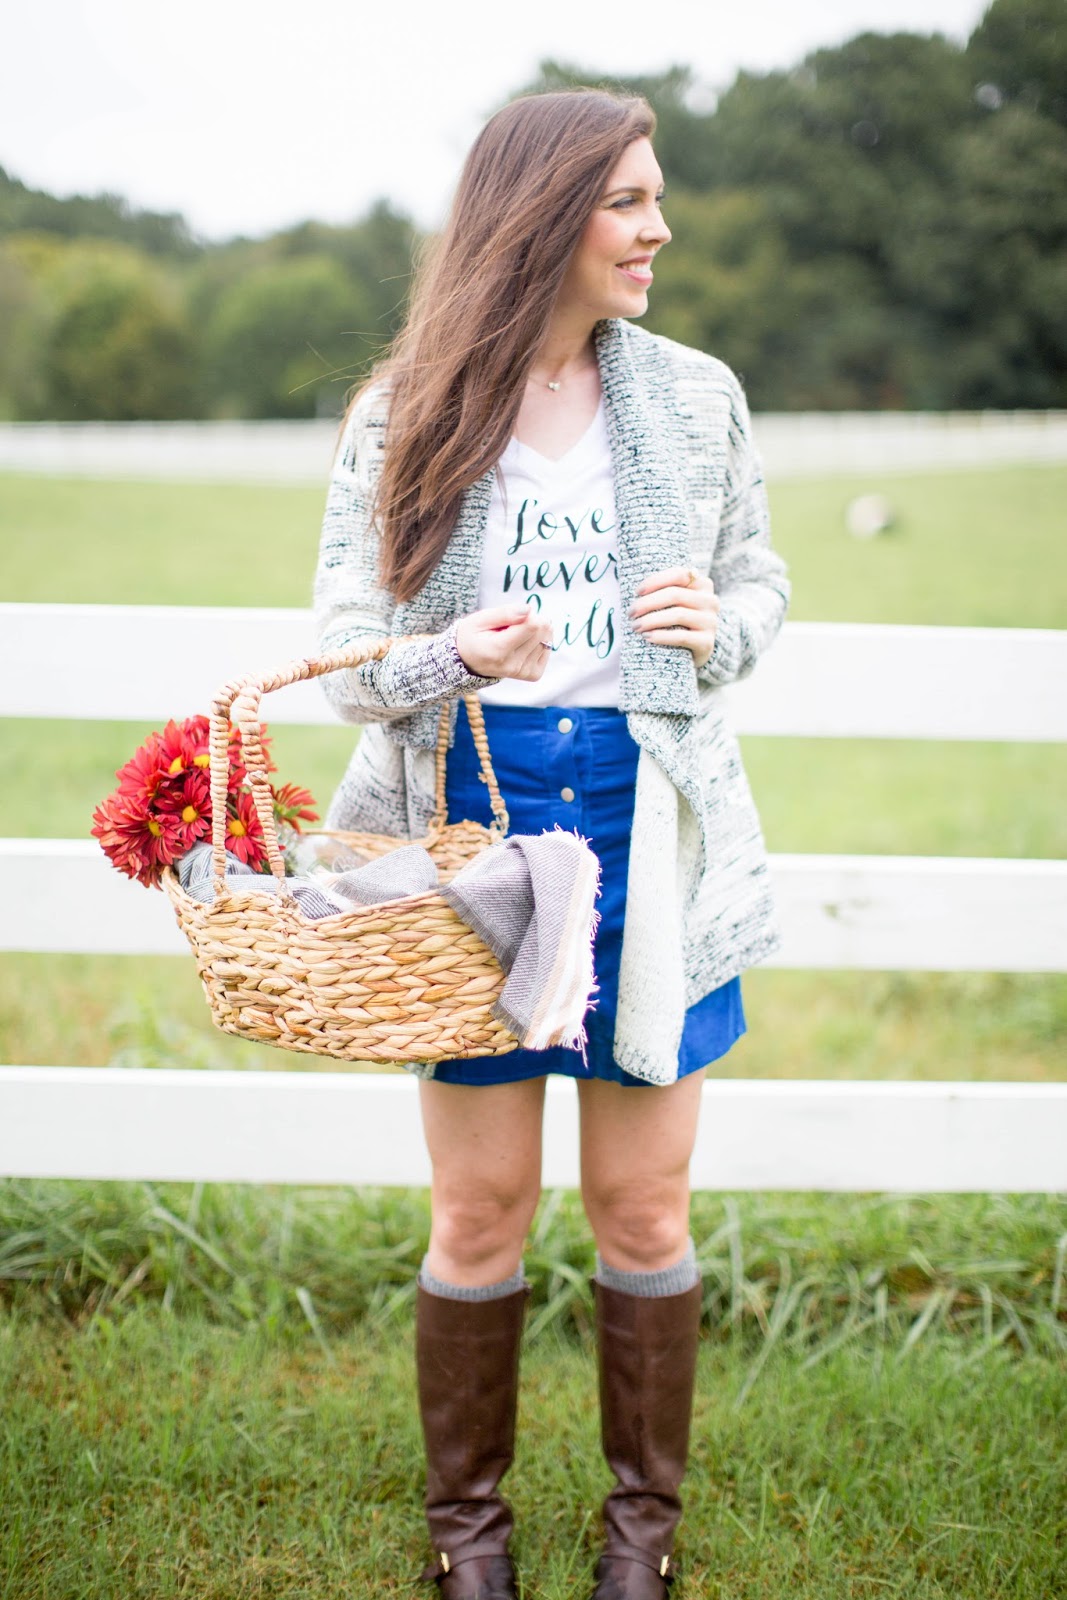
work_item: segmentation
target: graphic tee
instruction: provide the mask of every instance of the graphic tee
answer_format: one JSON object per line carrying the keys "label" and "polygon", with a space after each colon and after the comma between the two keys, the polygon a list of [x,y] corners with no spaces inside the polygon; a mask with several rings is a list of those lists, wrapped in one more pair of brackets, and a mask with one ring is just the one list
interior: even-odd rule
{"label": "graphic tee", "polygon": [[621,609],[617,562],[616,509],[606,416],[602,399],[590,428],[565,456],[554,462],[513,437],[500,458],[489,509],[477,608],[526,604],[553,625],[553,642],[546,670],[537,683],[507,678],[478,693],[485,703],[536,706],[563,705],[610,707],[618,706]]}

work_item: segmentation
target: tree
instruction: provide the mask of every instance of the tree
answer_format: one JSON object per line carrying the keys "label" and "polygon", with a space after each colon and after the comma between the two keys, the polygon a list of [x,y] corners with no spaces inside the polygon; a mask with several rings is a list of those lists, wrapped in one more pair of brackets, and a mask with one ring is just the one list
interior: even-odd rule
{"label": "tree", "polygon": [[669,184],[696,190],[707,188],[714,181],[712,113],[694,109],[692,102],[698,91],[691,69],[677,64],[658,74],[610,78],[595,71],[589,72],[551,60],[541,61],[536,79],[519,93],[533,93],[592,86],[610,87],[627,94],[644,96],[654,108],[657,120],[655,139],[657,155]]}
{"label": "tree", "polygon": [[793,73],[741,74],[720,100],[713,121],[715,185],[759,189],[784,228],[792,255],[799,259],[815,259],[844,249],[877,265],[912,196],[938,186],[945,172],[951,138],[981,115],[971,97],[960,51],[938,36],[864,34],[836,49],[815,51]]}
{"label": "tree", "polygon": [[40,369],[40,356],[47,319],[47,300],[32,266],[32,253],[20,248],[24,241],[17,235],[0,241],[0,326],[7,331],[0,341],[0,418],[19,420],[42,415],[44,402],[43,376]]}
{"label": "tree", "polygon": [[997,95],[1067,126],[1067,4],[1062,0],[994,0],[967,42],[966,60],[974,86],[985,103],[997,106]]}
{"label": "tree", "polygon": [[178,418],[193,414],[194,376],[193,342],[179,295],[164,274],[137,253],[122,246],[95,243],[67,245],[43,284],[51,306],[42,349],[43,414],[61,420],[121,419],[128,420]]}
{"label": "tree", "polygon": [[348,226],[332,226],[310,221],[275,235],[270,243],[280,257],[327,256],[339,263],[355,286],[368,315],[367,327],[361,330],[369,353],[389,342],[399,329],[410,286],[412,259],[419,238],[411,222],[382,200],[376,203],[364,218]]}
{"label": "tree", "polygon": [[266,262],[222,291],[206,332],[204,360],[214,409],[222,414],[257,418],[331,415],[341,409],[343,394],[359,368],[363,352],[356,345],[356,331],[369,325],[368,308],[339,263],[322,254]]}
{"label": "tree", "polygon": [[184,218],[178,213],[154,213],[133,208],[123,197],[105,193],[90,197],[79,195],[64,199],[30,188],[0,167],[0,234],[34,230],[57,234],[67,238],[94,237],[128,243],[153,255],[187,258],[197,255],[201,247],[193,237]]}
{"label": "tree", "polygon": [[952,201],[931,224],[931,236],[940,248],[946,323],[951,335],[947,365],[946,404],[968,407],[1053,407],[1067,405],[1067,245],[1067,129],[1018,105],[1007,105],[958,142],[954,151]]}

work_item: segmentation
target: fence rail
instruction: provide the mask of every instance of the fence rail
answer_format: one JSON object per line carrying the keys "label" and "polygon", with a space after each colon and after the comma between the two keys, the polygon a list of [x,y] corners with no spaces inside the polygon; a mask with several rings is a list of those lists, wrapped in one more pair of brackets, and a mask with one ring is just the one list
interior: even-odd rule
{"label": "fence rail", "polygon": [[[29,422],[0,424],[0,470],[71,476],[200,481],[298,483],[323,487],[339,433],[336,419],[286,421],[142,422]],[[891,475],[903,472],[1048,463],[1067,460],[1067,411],[760,413],[755,421],[767,477],[774,479],[855,473]]]}
{"label": "fence rail", "polygon": [[[0,1068],[0,1173],[17,1176],[144,1180],[316,1184],[427,1185],[431,1172],[419,1122],[416,1081],[402,1073],[249,1072],[59,1067]],[[1064,1188],[1064,1124],[1067,1117],[1067,1085],[721,1080],[706,1083],[691,1178],[694,1189],[896,1190],[910,1192],[1048,1192]],[[574,1082],[550,1078],[546,1099],[543,1178],[547,1186],[576,1187],[580,1176]]]}
{"label": "fence rail", "polygon": [[[1058,630],[787,622],[756,674],[721,691],[732,724],[739,733],[799,737],[852,737],[1060,742],[1067,738],[1067,632]],[[144,721],[205,711],[218,687],[238,674],[275,670],[281,663],[313,652],[315,633],[307,610],[0,603],[0,717]],[[318,683],[299,682],[269,697],[264,713],[272,723],[337,724]]]}
{"label": "fence rail", "polygon": [[[12,1175],[161,1178],[304,1183],[425,1183],[429,1173],[417,1117],[417,1084],[405,1074],[336,1071],[225,1072],[30,1066],[0,1066],[0,1172]],[[694,1187],[1047,1191],[1067,1188],[1067,1085],[709,1081],[692,1173]],[[742,733],[806,736],[1054,741],[1067,737],[1067,634],[1049,631],[788,623],[757,675],[723,692],[731,722]],[[782,915],[784,944],[767,965],[813,968],[1067,972],[1067,861],[773,854],[769,862]],[[0,610],[0,716],[152,721],[205,708],[218,684],[237,673],[272,668],[312,647],[306,612],[198,608],[1,605]],[[88,840],[0,839],[0,951],[188,954],[165,900],[119,877]],[[573,1186],[578,1177],[575,1085],[552,1080],[546,1110],[545,1181]],[[321,691],[305,683],[270,698],[265,713],[273,721],[331,722]]]}

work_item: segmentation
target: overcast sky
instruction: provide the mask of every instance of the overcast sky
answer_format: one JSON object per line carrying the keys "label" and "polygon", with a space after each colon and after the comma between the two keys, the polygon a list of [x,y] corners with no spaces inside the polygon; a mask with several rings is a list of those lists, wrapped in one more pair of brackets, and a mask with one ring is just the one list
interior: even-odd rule
{"label": "overcast sky", "polygon": [[272,6],[267,0],[185,0],[166,6],[146,0],[22,0],[6,8],[0,58],[0,165],[25,182],[61,194],[116,191],[141,208],[182,212],[206,238],[259,233],[308,217],[349,222],[382,195],[429,227],[441,219],[466,149],[485,116],[551,57],[586,69],[628,75],[688,64],[708,95],[728,85],[740,67],[755,71],[792,66],[808,51],[869,31],[941,32],[962,44],[987,7],[988,0],[736,0],[536,0],[524,5],[501,0],[376,0],[292,0]]}

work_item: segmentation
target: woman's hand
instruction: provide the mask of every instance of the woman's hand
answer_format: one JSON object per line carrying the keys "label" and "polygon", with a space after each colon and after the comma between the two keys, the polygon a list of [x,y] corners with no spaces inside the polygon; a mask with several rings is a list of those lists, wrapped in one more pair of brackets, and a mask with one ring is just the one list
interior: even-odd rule
{"label": "woman's hand", "polygon": [[531,608],[523,606],[489,608],[460,619],[456,625],[456,644],[461,658],[468,671],[477,676],[538,681],[546,668],[552,641],[552,626],[541,620]]}
{"label": "woman's hand", "polygon": [[669,568],[650,576],[640,585],[629,616],[636,632],[651,642],[669,646],[681,646],[690,650],[698,668],[711,656],[717,630],[720,603],[711,578],[697,573],[693,567]]}

